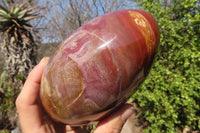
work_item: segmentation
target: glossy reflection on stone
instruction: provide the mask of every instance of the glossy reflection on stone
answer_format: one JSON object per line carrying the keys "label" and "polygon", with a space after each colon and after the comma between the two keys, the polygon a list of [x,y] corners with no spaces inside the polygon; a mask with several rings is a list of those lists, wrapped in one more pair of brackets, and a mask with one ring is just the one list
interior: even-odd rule
{"label": "glossy reflection on stone", "polygon": [[159,41],[159,30],[156,22],[150,14],[144,11],[131,9],[129,10],[122,10],[109,13],[96,18],[90,21],[78,29],[67,38],[59,47],[52,56],[45,70],[42,78],[40,95],[42,103],[44,107],[51,117],[57,121],[73,125],[77,125],[86,124],[92,121],[97,121],[103,117],[122,103],[126,101],[125,100],[136,88],[144,79],[148,73]]}

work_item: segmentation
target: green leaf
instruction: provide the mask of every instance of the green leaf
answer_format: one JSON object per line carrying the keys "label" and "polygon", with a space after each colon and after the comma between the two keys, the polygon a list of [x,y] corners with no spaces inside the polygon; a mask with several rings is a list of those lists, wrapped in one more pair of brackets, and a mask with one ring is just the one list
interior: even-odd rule
{"label": "green leaf", "polygon": [[0,5],[0,9],[1,9],[7,13],[11,12],[10,11],[9,9],[4,7],[5,6]]}
{"label": "green leaf", "polygon": [[0,77],[0,87],[3,87],[4,82],[5,84],[6,78],[6,73],[7,72],[3,71]]}
{"label": "green leaf", "polygon": [[26,21],[30,21],[32,19],[43,17],[41,16],[35,15],[37,16],[33,16],[25,17],[24,20]]}

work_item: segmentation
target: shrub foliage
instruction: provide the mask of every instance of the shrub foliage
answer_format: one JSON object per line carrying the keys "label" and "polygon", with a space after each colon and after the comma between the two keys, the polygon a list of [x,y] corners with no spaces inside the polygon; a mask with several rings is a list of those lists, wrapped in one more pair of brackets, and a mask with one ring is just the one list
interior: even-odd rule
{"label": "shrub foliage", "polygon": [[[6,77],[6,73],[4,70],[0,76],[0,130],[3,129],[12,129],[16,127],[16,120],[17,118],[15,104],[15,100],[18,94],[19,94],[19,89],[17,88],[21,85],[18,83],[13,84],[8,82],[7,81]],[[19,80],[21,79],[16,79]],[[14,86],[16,87],[13,87]]]}
{"label": "shrub foliage", "polygon": [[149,122],[149,127],[143,131],[148,132],[168,132],[166,133],[177,132],[177,129],[189,128],[191,130],[200,130],[200,21],[199,6],[200,4],[198,0],[179,0],[175,1],[169,0],[141,0],[137,3],[142,9],[151,13],[158,22],[160,29],[160,45],[158,49],[157,56],[150,72],[147,78],[138,91],[132,96],[132,100],[137,103],[138,103],[141,108],[139,116]]}

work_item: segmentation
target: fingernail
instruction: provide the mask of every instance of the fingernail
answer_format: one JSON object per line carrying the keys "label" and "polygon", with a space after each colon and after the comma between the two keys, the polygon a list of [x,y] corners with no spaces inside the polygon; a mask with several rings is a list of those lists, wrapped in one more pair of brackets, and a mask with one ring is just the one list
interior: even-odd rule
{"label": "fingernail", "polygon": [[126,121],[133,113],[133,108],[132,107],[128,109],[121,115],[121,119],[124,121]]}
{"label": "fingernail", "polygon": [[43,57],[39,63],[39,64],[46,60],[48,57]]}

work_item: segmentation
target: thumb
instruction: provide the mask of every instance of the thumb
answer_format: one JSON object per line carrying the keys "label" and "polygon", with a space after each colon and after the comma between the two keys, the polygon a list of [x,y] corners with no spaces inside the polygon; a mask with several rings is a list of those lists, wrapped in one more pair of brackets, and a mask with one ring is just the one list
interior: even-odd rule
{"label": "thumb", "polygon": [[95,129],[94,133],[120,133],[122,129],[123,126],[127,120],[133,113],[133,109],[132,105],[128,104],[124,104],[123,106],[119,108],[120,109],[116,111],[118,112],[115,112],[105,119],[99,122],[99,124],[97,126],[96,131]]}

